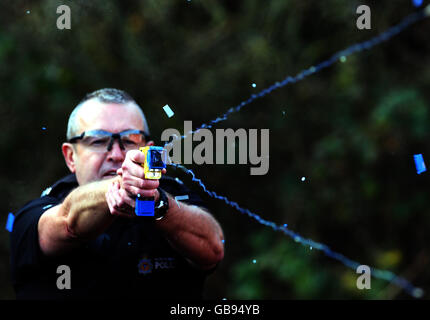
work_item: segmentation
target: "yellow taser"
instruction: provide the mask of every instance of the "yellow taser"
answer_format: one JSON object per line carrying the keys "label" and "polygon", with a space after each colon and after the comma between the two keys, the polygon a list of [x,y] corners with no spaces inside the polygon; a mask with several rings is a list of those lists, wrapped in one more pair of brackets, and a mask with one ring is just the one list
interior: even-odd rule
{"label": "yellow taser", "polygon": [[145,155],[145,161],[142,165],[144,168],[145,179],[160,179],[162,175],[161,171],[166,167],[166,163],[165,159],[164,159],[166,155],[165,151],[163,147],[151,146],[145,146],[138,149]]}

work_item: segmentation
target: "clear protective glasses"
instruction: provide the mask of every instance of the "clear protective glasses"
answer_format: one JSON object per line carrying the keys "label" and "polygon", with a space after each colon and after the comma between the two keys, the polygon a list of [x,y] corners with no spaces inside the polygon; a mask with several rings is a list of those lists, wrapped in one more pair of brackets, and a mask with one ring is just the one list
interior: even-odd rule
{"label": "clear protective glasses", "polygon": [[128,130],[116,133],[112,133],[107,131],[101,130],[91,130],[89,131],[84,131],[81,135],[73,137],[67,141],[70,143],[80,143],[92,151],[97,152],[102,152],[111,151],[115,140],[118,140],[119,145],[121,149],[127,151],[131,150],[136,149],[149,140],[149,135],[143,131],[139,130]]}

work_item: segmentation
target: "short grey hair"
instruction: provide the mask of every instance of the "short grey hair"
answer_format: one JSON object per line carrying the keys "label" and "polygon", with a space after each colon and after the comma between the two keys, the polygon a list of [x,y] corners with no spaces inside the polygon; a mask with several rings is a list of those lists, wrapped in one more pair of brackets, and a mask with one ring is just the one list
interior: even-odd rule
{"label": "short grey hair", "polygon": [[125,104],[132,103],[136,105],[143,118],[144,129],[146,134],[150,135],[149,128],[147,123],[146,118],[141,108],[136,102],[129,94],[122,90],[111,88],[105,88],[87,94],[73,110],[69,117],[67,129],[67,140],[69,140],[75,136],[79,135],[78,121],[77,121],[79,111],[87,100],[96,99],[103,103],[108,103]]}

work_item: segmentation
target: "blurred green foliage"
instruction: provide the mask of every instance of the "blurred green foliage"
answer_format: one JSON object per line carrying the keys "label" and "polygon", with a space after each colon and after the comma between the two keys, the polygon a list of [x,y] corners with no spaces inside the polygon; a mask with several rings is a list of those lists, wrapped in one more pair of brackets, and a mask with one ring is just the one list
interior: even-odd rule
{"label": "blurred green foliage", "polygon": [[[59,148],[65,136],[68,115],[86,93],[105,87],[125,89],[136,99],[146,113],[153,136],[157,139],[165,128],[183,129],[183,120],[192,120],[195,127],[212,119],[271,84],[325,59],[356,42],[366,40],[398,22],[414,9],[410,1],[364,1],[228,0],[68,1],[40,1],[3,0],[0,6],[0,81],[1,218],[5,225],[8,212],[15,211],[67,172]],[[428,38],[430,24],[428,20],[413,26],[392,40],[373,49],[353,56],[299,83],[285,87],[233,114],[216,128],[270,128],[270,172],[264,176],[249,176],[249,166],[190,166],[209,188],[270,220],[283,224],[307,238],[327,244],[333,249],[364,264],[389,270],[406,277],[426,291],[430,290],[429,256],[428,173],[417,176],[412,154],[422,153],[425,160],[430,161],[429,145],[430,49]],[[372,290],[356,290],[356,272],[259,224],[218,201],[203,195],[226,232],[226,252],[224,261],[209,279],[206,294],[207,298],[268,299],[380,299],[409,298],[405,293],[383,281],[372,279]],[[9,299],[15,297],[10,283],[8,232],[0,231],[0,298]],[[356,7],[366,3],[372,8],[372,29],[360,31],[356,28]],[[72,30],[57,30],[56,7],[65,3],[72,8]],[[180,176],[187,185],[202,192],[184,173],[169,169],[170,174]],[[168,103],[176,114],[168,119],[161,107]]]}

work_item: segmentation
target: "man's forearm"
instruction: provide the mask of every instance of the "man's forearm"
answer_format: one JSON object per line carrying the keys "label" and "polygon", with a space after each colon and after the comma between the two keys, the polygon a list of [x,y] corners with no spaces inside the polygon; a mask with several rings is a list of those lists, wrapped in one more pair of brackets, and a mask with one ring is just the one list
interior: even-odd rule
{"label": "man's forearm", "polygon": [[72,191],[64,200],[62,206],[63,212],[66,216],[67,228],[70,233],[78,238],[87,239],[96,236],[104,231],[113,221],[116,218],[110,214],[105,195],[111,183],[119,178],[113,178],[115,179],[104,180],[91,183],[79,187]]}
{"label": "man's forearm", "polygon": [[194,263],[201,267],[206,268],[212,267],[222,259],[224,254],[224,246],[222,242],[224,236],[221,228],[215,219],[208,213],[198,207],[181,203],[179,207],[175,200],[169,195],[169,208],[168,212],[164,218],[156,222],[157,226],[164,234],[174,248],[176,250]]}

